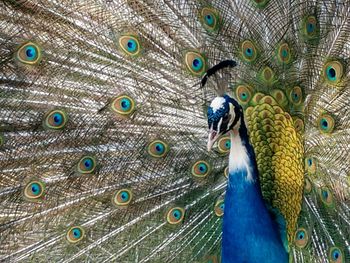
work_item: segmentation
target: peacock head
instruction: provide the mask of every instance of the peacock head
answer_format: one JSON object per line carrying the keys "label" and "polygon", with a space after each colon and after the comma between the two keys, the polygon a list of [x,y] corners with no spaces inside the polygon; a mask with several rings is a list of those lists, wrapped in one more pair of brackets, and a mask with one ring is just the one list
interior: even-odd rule
{"label": "peacock head", "polygon": [[231,130],[238,130],[241,122],[240,121],[242,117],[243,112],[242,108],[238,103],[238,102],[229,96],[227,95],[217,97],[213,100],[208,108],[208,112],[207,113],[209,130],[208,143],[208,151],[210,151],[213,145],[218,138],[222,135],[226,133]]}

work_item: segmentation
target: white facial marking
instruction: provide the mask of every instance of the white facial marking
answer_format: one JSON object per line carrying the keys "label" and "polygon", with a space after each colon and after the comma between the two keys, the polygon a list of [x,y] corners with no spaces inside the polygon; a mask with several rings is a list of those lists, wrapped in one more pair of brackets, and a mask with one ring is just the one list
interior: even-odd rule
{"label": "white facial marking", "polygon": [[211,102],[210,106],[213,110],[213,114],[214,113],[221,108],[225,107],[224,106],[225,101],[224,97],[217,97]]}
{"label": "white facial marking", "polygon": [[219,133],[221,125],[223,120],[223,118],[220,118],[219,122],[218,123],[217,130]]}
{"label": "white facial marking", "polygon": [[229,122],[228,127],[232,127],[231,126],[233,123],[235,118],[235,114],[234,107],[230,102],[229,105],[229,113],[231,117],[230,121]]}
{"label": "white facial marking", "polygon": [[239,133],[235,133],[231,131],[231,147],[229,159],[229,172],[235,173],[233,172],[241,170],[247,170],[247,174],[246,181],[252,183],[254,182],[254,179],[252,175],[251,166],[249,158],[246,150],[242,143]]}

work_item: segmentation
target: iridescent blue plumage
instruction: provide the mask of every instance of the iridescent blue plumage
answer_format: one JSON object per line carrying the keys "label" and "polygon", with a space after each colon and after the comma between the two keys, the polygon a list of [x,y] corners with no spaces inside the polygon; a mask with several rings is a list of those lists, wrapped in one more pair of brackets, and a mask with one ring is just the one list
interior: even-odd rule
{"label": "iridescent blue plumage", "polygon": [[[229,183],[226,191],[223,227],[222,254],[222,262],[245,262],[249,263],[262,262],[281,263],[288,262],[288,254],[285,249],[280,234],[279,225],[272,217],[265,203],[261,192],[256,161],[254,151],[249,141],[247,129],[244,123],[244,119],[242,109],[235,100],[226,95],[223,100],[216,97],[208,110],[208,122],[210,130],[208,148],[220,136],[224,133],[230,131],[231,135],[231,148],[229,170]],[[218,104],[221,100],[222,105]]]}

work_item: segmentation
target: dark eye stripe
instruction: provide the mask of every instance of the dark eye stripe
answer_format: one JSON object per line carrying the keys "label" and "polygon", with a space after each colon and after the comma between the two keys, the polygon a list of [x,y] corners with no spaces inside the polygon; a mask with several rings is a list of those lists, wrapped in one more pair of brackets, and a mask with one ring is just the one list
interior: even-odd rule
{"label": "dark eye stripe", "polygon": [[231,118],[231,116],[229,115],[225,117],[224,117],[222,121],[223,125],[225,122],[225,124],[229,122]]}
{"label": "dark eye stripe", "polygon": [[232,124],[229,128],[232,129],[237,123],[240,118],[240,108],[236,106],[234,108],[235,115],[234,120]]}
{"label": "dark eye stripe", "polygon": [[228,125],[227,124],[229,123],[223,123],[220,128],[220,132],[224,132],[228,131]]}

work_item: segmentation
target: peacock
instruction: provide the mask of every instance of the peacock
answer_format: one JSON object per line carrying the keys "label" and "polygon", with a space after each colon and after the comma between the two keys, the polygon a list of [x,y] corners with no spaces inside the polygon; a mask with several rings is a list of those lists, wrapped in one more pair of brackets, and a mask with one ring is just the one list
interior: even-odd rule
{"label": "peacock", "polygon": [[0,5],[0,84],[0,262],[142,262],[281,263],[285,262],[350,263],[350,2],[341,0],[174,0],[59,0],[1,0]]}

